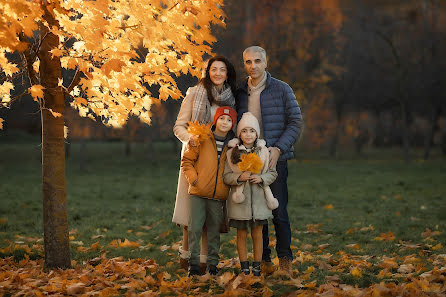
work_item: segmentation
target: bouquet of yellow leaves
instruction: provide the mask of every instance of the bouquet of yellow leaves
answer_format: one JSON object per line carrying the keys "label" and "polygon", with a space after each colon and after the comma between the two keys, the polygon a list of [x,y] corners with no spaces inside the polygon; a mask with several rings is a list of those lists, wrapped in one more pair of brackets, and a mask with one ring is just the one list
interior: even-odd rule
{"label": "bouquet of yellow leaves", "polygon": [[[253,153],[243,154],[240,157],[241,161],[237,165],[238,169],[243,172],[244,171],[248,171],[254,174],[258,174],[262,171],[263,163],[261,159],[257,154]],[[262,186],[264,190],[267,207],[272,210],[278,208],[279,202],[274,196],[269,186]],[[243,192],[244,184],[236,185],[232,193],[232,198],[233,202],[238,203],[243,203],[245,200],[245,196]],[[266,172],[267,168],[263,168],[263,172]]]}
{"label": "bouquet of yellow leaves", "polygon": [[247,154],[242,154],[240,157],[241,161],[238,163],[238,167],[242,172],[244,171],[248,171],[254,174],[256,174],[260,173],[263,165],[263,163],[258,155],[254,153],[251,153]]}
{"label": "bouquet of yellow leaves", "polygon": [[190,135],[195,136],[196,136],[198,141],[201,143],[205,140],[211,137],[212,133],[211,131],[211,127],[212,123],[208,124],[209,125],[203,124],[201,124],[197,121],[193,121],[195,122],[188,121],[188,126],[187,131]]}

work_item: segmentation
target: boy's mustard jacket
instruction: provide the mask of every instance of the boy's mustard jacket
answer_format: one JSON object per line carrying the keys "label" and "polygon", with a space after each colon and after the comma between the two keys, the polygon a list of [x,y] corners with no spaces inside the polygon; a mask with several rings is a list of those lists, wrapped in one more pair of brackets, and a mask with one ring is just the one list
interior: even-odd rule
{"label": "boy's mustard jacket", "polygon": [[213,135],[211,137],[205,140],[197,146],[192,146],[188,142],[186,150],[183,155],[181,162],[181,167],[189,183],[189,194],[207,198],[222,200],[226,200],[229,192],[229,185],[224,184],[222,175],[223,175],[226,157],[227,146],[225,145],[219,161],[218,158],[216,144]]}

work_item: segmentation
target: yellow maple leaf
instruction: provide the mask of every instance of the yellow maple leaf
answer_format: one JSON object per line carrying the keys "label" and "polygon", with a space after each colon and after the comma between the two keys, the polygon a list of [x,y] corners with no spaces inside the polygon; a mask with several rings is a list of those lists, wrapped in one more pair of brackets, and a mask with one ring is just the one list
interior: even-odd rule
{"label": "yellow maple leaf", "polygon": [[357,277],[357,278],[362,277],[362,273],[361,270],[356,267],[354,267],[350,272],[352,276]]}
{"label": "yellow maple leaf", "polygon": [[39,58],[38,60],[37,58],[36,60],[33,64],[32,66],[34,71],[37,73],[39,72],[40,62]]}
{"label": "yellow maple leaf", "polygon": [[440,243],[439,243],[431,248],[434,250],[438,250],[443,248],[442,244]]}
{"label": "yellow maple leaf", "polygon": [[45,88],[41,85],[33,85],[32,87],[28,89],[30,93],[34,100],[38,102],[38,98],[43,98],[43,91]]}
{"label": "yellow maple leaf", "polygon": [[395,236],[394,236],[393,232],[389,231],[388,233],[381,233],[379,237],[375,237],[374,240],[383,241],[391,241],[395,240]]}
{"label": "yellow maple leaf", "polygon": [[3,123],[4,121],[1,117],[0,119],[0,130],[3,129]]}
{"label": "yellow maple leaf", "polygon": [[256,174],[260,173],[262,168],[263,164],[260,158],[257,154],[253,153],[248,153],[250,154],[242,154],[240,157],[241,161],[238,164],[238,168],[242,171],[248,171],[254,174]]}
{"label": "yellow maple leaf", "polygon": [[53,116],[57,118],[57,117],[61,117],[63,115],[61,113],[53,111],[52,109],[48,109],[51,113]]}
{"label": "yellow maple leaf", "polygon": [[101,68],[101,69],[107,77],[108,76],[109,76],[111,71],[113,71],[120,72],[123,66],[124,67],[126,65],[124,62],[118,59],[111,59],[103,64]]}
{"label": "yellow maple leaf", "polygon": [[52,55],[52,57],[61,57],[59,56],[63,55],[64,51],[58,48],[56,48],[50,51],[50,52]]}
{"label": "yellow maple leaf", "polygon": [[189,120],[187,131],[190,135],[197,136],[199,142],[202,142],[210,137],[212,133],[210,127],[211,129],[211,124],[205,125],[206,124],[201,124],[197,121],[191,122]]}
{"label": "yellow maple leaf", "polygon": [[377,276],[379,278],[387,278],[391,277],[392,273],[391,272],[390,273],[388,269],[385,269],[381,270]]}
{"label": "yellow maple leaf", "polygon": [[360,249],[360,245],[356,243],[357,244],[350,244],[346,245],[347,248],[358,249],[359,250]]}
{"label": "yellow maple leaf", "polygon": [[331,204],[326,204],[328,205],[324,205],[324,209],[332,209],[335,207]]}
{"label": "yellow maple leaf", "polygon": [[7,76],[12,76],[12,75],[20,70],[17,66],[16,68],[16,64],[10,63],[9,63],[5,65],[2,65],[3,70]]}
{"label": "yellow maple leaf", "polygon": [[316,288],[317,282],[315,281],[313,281],[304,285],[305,288],[313,289]]}

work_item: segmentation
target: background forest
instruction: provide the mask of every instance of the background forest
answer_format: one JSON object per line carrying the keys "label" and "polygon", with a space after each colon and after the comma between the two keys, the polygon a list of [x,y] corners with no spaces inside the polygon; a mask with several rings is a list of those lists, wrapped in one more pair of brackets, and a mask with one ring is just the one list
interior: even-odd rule
{"label": "background forest", "polygon": [[[444,74],[446,61],[442,54],[446,49],[446,3],[436,0],[384,1],[365,1],[343,0],[315,1],[251,0],[241,1],[227,0],[225,4],[226,28],[215,27],[214,31],[217,41],[213,47],[214,52],[227,56],[236,67],[239,82],[245,78],[241,56],[242,50],[253,43],[265,48],[269,57],[268,72],[290,84],[295,92],[304,116],[305,130],[297,146],[300,152],[320,150],[333,157],[338,156],[340,151],[354,151],[359,154],[366,148],[387,147],[401,147],[401,158],[411,159],[411,148],[421,149],[417,157],[429,158],[433,151],[442,155],[446,154],[446,78]],[[96,140],[119,140],[125,142],[124,154],[131,154],[131,143],[143,143],[150,158],[153,142],[171,140],[174,149],[178,150],[179,144],[171,132],[181,101],[170,99],[165,103],[152,106],[153,125],[142,124],[137,118],[131,118],[121,130],[108,128],[88,118],[80,118],[75,110],[66,109],[66,123],[69,128],[68,151],[70,142]],[[0,110],[0,115],[5,121],[3,135],[19,130],[39,134],[41,130],[37,104],[29,97],[12,105],[10,110]],[[196,83],[196,79],[185,75],[175,78],[183,95],[188,87]],[[67,71],[63,77],[73,77],[73,72]]]}

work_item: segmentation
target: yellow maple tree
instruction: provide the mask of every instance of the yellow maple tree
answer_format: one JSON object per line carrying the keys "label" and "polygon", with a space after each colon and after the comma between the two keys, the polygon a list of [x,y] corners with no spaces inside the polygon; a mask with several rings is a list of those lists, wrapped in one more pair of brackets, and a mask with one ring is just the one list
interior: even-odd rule
{"label": "yellow maple tree", "polygon": [[[47,267],[70,267],[68,227],[66,215],[65,160],[64,151],[64,119],[65,97],[70,98],[70,105],[78,110],[81,116],[101,119],[105,124],[119,127],[123,125],[130,115],[137,115],[143,122],[150,123],[152,102],[170,98],[177,99],[181,96],[173,77],[188,73],[197,76],[201,75],[200,65],[204,54],[211,52],[211,45],[215,40],[210,31],[211,24],[224,25],[223,0],[149,0],[139,1],[117,0],[2,0],[0,6],[0,106],[9,108],[13,102],[29,94],[40,106],[42,121],[42,168],[45,263]],[[63,81],[62,70],[71,71],[70,81]],[[4,120],[0,119],[0,130]]]}
{"label": "yellow maple tree", "polygon": [[[38,75],[30,65],[41,62],[32,45],[41,43],[46,36],[38,35],[39,24],[48,25],[49,33],[56,35],[60,42],[50,50],[52,56],[60,58],[62,68],[76,70],[72,83],[58,83],[57,87],[70,92],[73,98],[71,105],[79,110],[81,115],[95,114],[101,117],[105,123],[115,126],[123,126],[129,114],[137,115],[145,122],[150,123],[150,106],[153,100],[170,98],[178,99],[181,95],[172,76],[188,73],[199,76],[201,70],[193,66],[201,64],[203,54],[211,52],[210,44],[216,40],[210,33],[210,23],[223,25],[222,0],[202,1],[116,1],[104,0],[90,1],[76,0],[54,1],[5,0],[0,3],[1,12],[0,29],[3,33],[0,37],[0,65],[4,74],[0,88],[3,106],[8,106],[12,100],[10,93],[15,88],[11,80],[16,76],[27,74],[31,76]],[[38,83],[34,83],[27,89],[36,101],[43,97],[43,87]],[[13,52],[20,53],[22,60],[18,63],[12,61],[6,57]],[[154,94],[146,86],[159,85],[159,94]],[[27,66],[28,73],[21,72]],[[50,25],[49,18],[55,23]]]}

